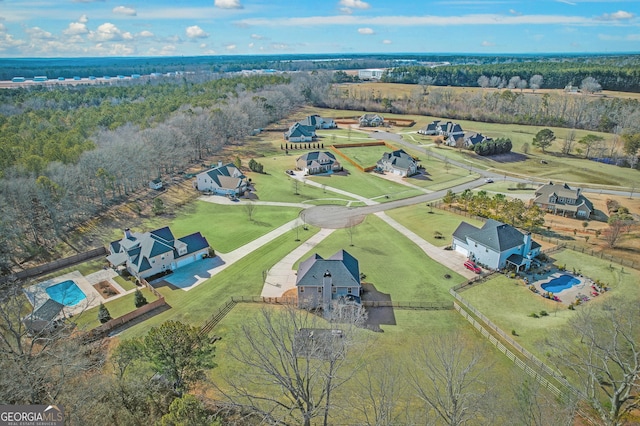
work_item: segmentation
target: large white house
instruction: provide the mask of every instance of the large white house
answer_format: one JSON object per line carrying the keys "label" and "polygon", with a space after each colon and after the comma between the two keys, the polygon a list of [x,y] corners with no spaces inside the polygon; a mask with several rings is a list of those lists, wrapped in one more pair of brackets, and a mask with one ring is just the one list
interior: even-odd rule
{"label": "large white house", "polygon": [[541,186],[535,191],[535,198],[532,203],[537,205],[542,209],[549,212],[565,216],[568,214],[577,218],[588,219],[594,211],[594,206],[581,192],[581,188],[572,188],[566,184],[561,185],[551,182]]}
{"label": "large white house", "polygon": [[517,271],[529,269],[531,262],[540,252],[540,245],[531,239],[531,233],[524,234],[514,227],[501,222],[489,219],[481,229],[463,221],[454,232],[452,245],[453,249],[479,264],[490,269],[500,269],[510,266],[515,267]]}
{"label": "large white house", "polygon": [[377,167],[381,170],[395,174],[404,177],[411,176],[417,173],[418,167],[416,160],[404,151],[401,149],[391,152],[384,153],[381,159],[377,163]]}
{"label": "large white house", "polygon": [[204,172],[200,173],[196,176],[195,186],[200,191],[211,192],[220,195],[242,195],[248,190],[248,183],[245,175],[236,167],[231,163],[224,165],[220,162],[218,166]]}
{"label": "large white house", "polygon": [[127,228],[122,239],[114,241],[109,244],[109,254],[106,259],[115,267],[123,265],[135,277],[146,278],[170,270],[174,270],[203,258],[209,251],[209,242],[198,232],[176,239],[168,226],[148,232],[140,233],[131,231]]}
{"label": "large white house", "polygon": [[331,152],[325,151],[324,152],[318,151],[312,151],[299,157],[296,161],[296,168],[303,171],[304,173],[309,175],[323,173],[330,171],[339,171],[343,169],[340,163]]}
{"label": "large white house", "polygon": [[296,283],[298,300],[298,306],[305,309],[321,308],[328,310],[333,302],[342,300],[360,303],[361,299],[361,286],[359,266],[358,260],[344,250],[341,250],[325,260],[320,255],[315,254],[299,264]]}

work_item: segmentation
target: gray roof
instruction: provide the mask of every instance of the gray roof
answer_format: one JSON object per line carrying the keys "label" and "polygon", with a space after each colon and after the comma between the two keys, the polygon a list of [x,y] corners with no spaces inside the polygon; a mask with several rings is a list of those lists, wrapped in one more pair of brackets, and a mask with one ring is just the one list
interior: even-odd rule
{"label": "gray roof", "polygon": [[360,287],[360,274],[358,260],[343,249],[328,258],[324,260],[320,255],[316,254],[301,262],[298,269],[296,286],[313,286],[317,287],[323,285],[323,277],[327,271],[331,274],[333,285],[341,287]]}
{"label": "gray roof", "polygon": [[490,219],[479,229],[465,222],[461,223],[454,233],[455,237],[463,240],[467,239],[476,242],[497,252],[503,252],[517,246],[524,244],[524,234],[517,229],[507,224],[491,219]]}
{"label": "gray roof", "polygon": [[[535,195],[534,203],[543,204],[554,204],[562,207],[562,209],[569,211],[576,211],[578,207],[583,206],[592,211],[594,210],[593,204],[582,194],[580,188],[572,188],[567,184],[554,184],[552,181],[547,184],[543,185],[536,190]],[[549,199],[553,195],[557,195],[555,197],[575,200],[574,204],[568,204],[565,202],[561,202],[557,199],[555,203],[550,203]]]}
{"label": "gray roof", "polygon": [[388,153],[384,153],[382,157],[378,162],[378,164],[388,164],[398,169],[408,170],[411,166],[415,166],[416,162],[413,157],[412,157],[403,150],[401,149]]}
{"label": "gray roof", "polygon": [[305,125],[300,122],[296,122],[290,127],[288,132],[285,133],[287,137],[297,137],[301,136],[310,137],[316,137],[315,129],[315,125]]}
{"label": "gray roof", "polygon": [[220,188],[227,189],[236,189],[241,187],[246,176],[241,173],[239,169],[229,162],[228,164],[213,168],[205,172]]}

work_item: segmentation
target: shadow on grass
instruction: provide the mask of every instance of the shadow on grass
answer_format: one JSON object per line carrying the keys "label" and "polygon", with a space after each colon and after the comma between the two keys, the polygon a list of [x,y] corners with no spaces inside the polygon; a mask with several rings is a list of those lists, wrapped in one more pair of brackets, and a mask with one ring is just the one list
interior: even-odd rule
{"label": "shadow on grass", "polygon": [[526,161],[530,157],[524,154],[513,152],[509,153],[490,156],[485,157],[499,163],[509,163]]}
{"label": "shadow on grass", "polygon": [[[379,325],[396,325],[396,321],[393,307],[367,307],[367,318],[366,327],[372,331],[383,332]],[[378,291],[373,284],[367,283],[363,283],[362,301],[372,301],[377,302],[382,301],[387,302],[391,301],[391,295],[384,293]]]}
{"label": "shadow on grass", "polygon": [[128,329],[129,328],[141,323],[172,308],[169,304],[165,304],[152,310],[122,325],[115,328],[109,332],[109,337],[116,335]]}

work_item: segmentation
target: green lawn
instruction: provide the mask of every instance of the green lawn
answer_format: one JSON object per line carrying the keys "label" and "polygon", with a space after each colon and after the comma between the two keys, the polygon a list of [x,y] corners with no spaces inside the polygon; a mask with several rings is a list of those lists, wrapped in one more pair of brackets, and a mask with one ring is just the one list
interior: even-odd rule
{"label": "green lawn", "polygon": [[[360,271],[366,275],[365,281],[374,284],[377,290],[390,294],[393,301],[439,301],[452,300],[447,289],[465,280],[463,277],[434,261],[415,245],[376,216],[371,215],[354,228],[353,246],[350,245],[350,238],[347,230],[337,230],[298,261],[304,260],[316,252],[324,257],[330,256],[341,249],[345,249],[359,261]],[[444,274],[450,274],[453,278],[445,279]]]}
{"label": "green lawn", "polygon": [[[117,318],[136,309],[134,302],[135,293],[131,293],[112,301],[103,303],[108,310],[112,318]],[[99,307],[95,307],[84,312],[75,318],[76,323],[78,327],[83,330],[90,330],[100,325],[98,318]],[[150,302],[155,301],[156,297],[146,288],[141,288],[141,291],[149,303]]]}
{"label": "green lawn", "polygon": [[385,145],[381,145],[377,146],[357,147],[344,147],[339,150],[345,155],[364,168],[375,166],[378,161],[382,158],[383,154],[394,151]]}
{"label": "green lawn", "polygon": [[309,179],[320,184],[350,192],[367,198],[374,199],[379,202],[383,202],[411,197],[424,193],[414,188],[413,188],[366,173],[346,164],[345,168],[349,173],[345,176],[336,174],[321,176],[310,176]]}
{"label": "green lawn", "polygon": [[133,282],[119,275],[113,278],[116,283],[117,283],[126,290],[130,290],[135,288],[137,286]]}
{"label": "green lawn", "polygon": [[291,231],[277,238],[268,244],[262,247],[190,291],[165,287],[157,288],[172,308],[122,332],[124,337],[128,337],[144,335],[150,328],[158,325],[168,320],[175,320],[185,322],[193,325],[200,326],[222,305],[232,296],[259,296],[263,286],[263,272],[268,270],[290,252],[317,232],[317,228],[309,227],[309,230],[299,232],[300,241],[295,241],[297,232]]}
{"label": "green lawn", "polygon": [[[483,222],[471,218],[467,218],[447,211],[428,207],[424,202],[423,204],[398,208],[386,212],[386,214],[408,228],[415,233],[427,241],[434,245],[442,247],[451,244],[453,233],[460,223],[464,221],[478,227],[482,226]],[[437,239],[435,236],[438,231],[444,238]]]}
{"label": "green lawn", "polygon": [[[515,285],[516,281],[499,275],[490,280],[461,293],[464,298],[508,334],[515,329],[518,335],[515,339],[530,351],[541,358],[545,355],[541,352],[539,344],[550,331],[563,326],[569,318],[573,317],[575,312],[567,309],[566,305],[550,301],[531,292],[519,281],[520,285]],[[559,267],[565,265],[569,271],[575,268],[594,280],[598,279],[611,286],[611,292],[594,299],[587,303],[599,303],[606,298],[615,295],[633,298],[640,301],[640,293],[637,286],[640,281],[640,271],[624,268],[617,264],[570,250],[562,250],[551,255]],[[536,319],[526,316],[531,313],[546,310],[549,316]]]}
{"label": "green lawn", "polygon": [[296,218],[302,209],[296,208],[273,206],[256,205],[250,221],[243,201],[230,205],[221,205],[201,201],[197,201],[188,208],[186,208],[169,224],[175,236],[187,235],[199,231],[206,237],[211,247],[222,252],[227,253],[242,246]]}

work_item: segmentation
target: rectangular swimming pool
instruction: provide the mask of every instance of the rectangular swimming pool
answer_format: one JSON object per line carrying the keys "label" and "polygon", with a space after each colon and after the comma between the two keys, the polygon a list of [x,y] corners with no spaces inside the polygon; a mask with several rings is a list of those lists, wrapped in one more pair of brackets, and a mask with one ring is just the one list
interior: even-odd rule
{"label": "rectangular swimming pool", "polygon": [[76,305],[86,298],[86,296],[73,280],[68,280],[57,284],[47,287],[46,292],[51,299],[65,306],[74,306]]}

